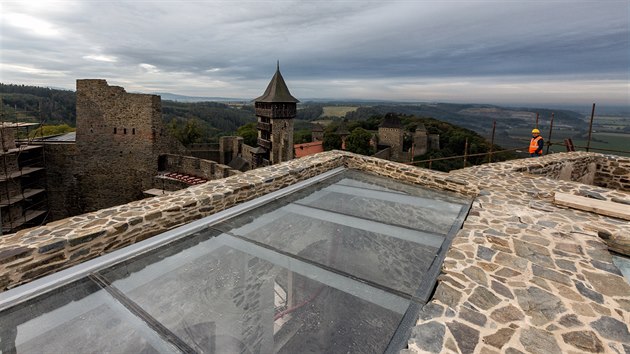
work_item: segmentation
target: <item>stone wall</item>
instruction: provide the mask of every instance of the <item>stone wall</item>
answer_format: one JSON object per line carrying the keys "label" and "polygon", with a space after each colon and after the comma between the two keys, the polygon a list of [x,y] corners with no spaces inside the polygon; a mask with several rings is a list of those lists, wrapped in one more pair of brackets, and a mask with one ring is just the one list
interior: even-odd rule
{"label": "stone wall", "polygon": [[549,178],[562,180],[573,181],[592,185],[594,181],[598,164],[603,158],[601,154],[590,155],[586,153],[575,152],[571,154],[555,154],[547,155],[545,159],[533,158],[518,161],[524,161],[515,167],[515,172],[527,172],[532,174],[541,175]]}
{"label": "stone wall", "polygon": [[348,154],[346,157],[346,165],[347,167],[390,178],[403,182],[419,185],[435,189],[448,191],[466,195],[474,196],[478,193],[478,189],[472,184],[468,183],[464,178],[455,177],[447,173],[425,169],[381,159],[354,154]]}
{"label": "stone wall", "polygon": [[[0,126],[0,147],[3,151],[7,151],[7,150],[16,148],[16,135],[17,129],[12,127]],[[11,123],[5,123],[10,125]],[[4,123],[0,123],[1,124],[6,124]]]}
{"label": "stone wall", "polygon": [[270,160],[273,165],[281,162],[292,160],[294,158],[293,127],[293,119],[271,119],[271,145]]}
{"label": "stone wall", "polygon": [[207,180],[215,180],[242,173],[240,171],[234,170],[227,166],[211,161],[187,156],[168,154],[163,154],[159,159],[165,164],[160,168],[164,168],[164,171],[175,172],[197,177],[203,178]]}
{"label": "stone wall", "polygon": [[429,134],[428,137],[428,149],[433,150],[440,150],[440,135],[438,134]]}
{"label": "stone wall", "polygon": [[337,167],[343,166],[345,153],[327,152],[309,156],[282,164],[261,168],[219,180],[212,181],[175,192],[56,221],[41,227],[24,230],[14,234],[6,235],[0,238],[0,290],[18,285],[145,239],[178,226],[201,218],[233,206],[239,203],[258,197]]}
{"label": "stone wall", "polygon": [[595,176],[594,184],[598,186],[630,192],[630,158],[611,155],[606,155],[604,159],[600,159],[597,168],[597,172]]}
{"label": "stone wall", "polygon": [[239,136],[226,136],[220,138],[219,142],[220,146],[220,160],[216,161],[224,165],[229,164],[233,159],[242,154],[242,148],[244,139]]}
{"label": "stone wall", "polygon": [[374,154],[371,156],[373,157],[381,159],[389,160],[391,155],[391,148],[389,147],[386,148],[378,151]]}
{"label": "stone wall", "polygon": [[401,161],[401,154],[403,147],[403,130],[399,128],[391,128],[379,127],[378,132],[379,140],[379,144],[387,145],[391,147],[391,158],[395,161]]}
{"label": "stone wall", "polygon": [[76,215],[82,213],[85,208],[82,195],[78,194],[78,178],[80,177],[75,174],[77,161],[79,157],[79,153],[76,144],[72,143],[47,143],[43,145],[44,149],[47,187],[50,215],[48,220],[52,221],[62,219],[72,215]]}
{"label": "stone wall", "polygon": [[418,130],[413,133],[414,150],[413,155],[414,153],[414,157],[426,154],[428,150],[428,145],[429,139],[426,131],[424,130]]}
{"label": "stone wall", "polygon": [[83,213],[125,203],[142,198],[142,191],[150,189],[158,168],[157,160],[159,155],[165,153],[184,153],[185,149],[167,132],[162,120],[160,96],[128,93],[121,87],[109,86],[105,80],[77,80],[77,121],[76,142],[79,154],[75,172],[79,194],[83,199],[81,204]]}

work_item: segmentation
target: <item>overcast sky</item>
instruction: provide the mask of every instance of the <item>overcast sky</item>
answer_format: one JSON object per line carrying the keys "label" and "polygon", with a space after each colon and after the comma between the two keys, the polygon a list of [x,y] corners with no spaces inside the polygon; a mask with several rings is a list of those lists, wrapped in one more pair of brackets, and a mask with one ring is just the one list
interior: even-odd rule
{"label": "overcast sky", "polygon": [[536,0],[450,1],[393,0],[373,1],[276,0],[262,1],[72,1],[0,0],[0,82],[74,89],[76,78],[103,78],[132,92],[167,92],[184,95],[253,98],[262,94],[279,61],[282,73],[293,95],[302,100],[313,98],[351,99],[378,99],[482,103],[591,104],[630,105],[630,12],[628,0]]}

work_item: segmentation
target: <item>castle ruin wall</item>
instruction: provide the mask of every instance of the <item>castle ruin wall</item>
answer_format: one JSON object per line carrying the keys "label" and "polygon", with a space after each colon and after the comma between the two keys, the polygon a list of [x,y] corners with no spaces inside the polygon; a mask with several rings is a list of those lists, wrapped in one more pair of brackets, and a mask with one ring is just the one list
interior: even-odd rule
{"label": "castle ruin wall", "polygon": [[82,195],[78,193],[80,176],[76,175],[76,165],[79,158],[79,152],[75,143],[60,143],[58,144],[48,143],[43,145],[44,149],[47,187],[49,207],[50,212],[49,219],[51,221],[62,219],[74,215],[81,214],[85,208]]}
{"label": "castle ruin wall", "polygon": [[157,160],[159,155],[165,153],[184,153],[185,149],[167,132],[162,120],[160,96],[128,93],[121,87],[109,86],[105,80],[91,80],[77,80],[77,121],[76,142],[79,153],[76,169],[79,195],[83,196],[83,212],[96,210],[130,202],[142,198],[142,191],[151,188],[158,167]]}
{"label": "castle ruin wall", "polygon": [[166,171],[179,173],[202,178],[209,180],[221,179],[233,175],[241,173],[242,172],[234,170],[228,166],[212,161],[187,156],[168,154],[164,154],[160,159],[164,161],[165,165],[163,166]]}

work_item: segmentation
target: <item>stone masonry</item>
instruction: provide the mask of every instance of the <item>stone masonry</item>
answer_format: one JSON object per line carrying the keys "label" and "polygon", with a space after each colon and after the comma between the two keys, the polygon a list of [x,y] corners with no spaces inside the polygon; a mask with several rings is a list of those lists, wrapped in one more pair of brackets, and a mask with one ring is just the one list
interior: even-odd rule
{"label": "stone masonry", "polygon": [[598,166],[594,183],[599,186],[630,192],[630,158],[626,157],[613,156],[611,155]]}
{"label": "stone masonry", "polygon": [[436,172],[389,161],[344,152],[334,151],[313,155],[203,184],[170,194],[138,201],[58,221],[42,227],[21,231],[0,239],[0,288],[9,288],[147,238],[177,226],[230,207],[340,166],[358,169],[402,181],[459,193],[474,198],[468,218],[456,236],[447,254],[433,299],[425,306],[411,335],[407,352],[509,353],[592,352],[624,353],[630,351],[630,286],[613,263],[608,248],[618,244],[629,244],[630,227],[626,221],[557,206],[552,203],[555,191],[584,195],[598,196],[602,199],[629,202],[630,196],[627,192],[580,183],[601,175],[595,166],[605,166],[615,159],[606,155],[581,152],[554,154],[534,159],[525,159],[477,166],[447,173]]}
{"label": "stone masonry", "polygon": [[126,203],[142,198],[142,191],[150,189],[158,168],[158,156],[165,153],[183,153],[185,150],[178,141],[167,133],[162,121],[160,96],[154,95],[128,93],[121,87],[109,86],[105,80],[77,80],[77,122],[76,141],[78,156],[75,167],[75,176],[78,188],[78,195],[82,196],[82,204],[83,212],[96,210]]}
{"label": "stone masonry", "polygon": [[[575,182],[544,178],[524,171],[535,171],[557,177],[562,176],[582,180],[591,178],[595,171],[591,169],[593,163],[607,164],[611,157],[604,159],[597,155],[580,153],[578,159],[567,159],[567,154],[550,155],[543,159],[528,159],[515,162],[500,163],[452,172],[454,176],[462,177],[481,188],[463,227],[457,235],[447,255],[433,300],[424,307],[410,340],[408,352],[501,353],[627,353],[630,349],[630,286],[613,263],[604,238],[625,235],[625,244],[629,243],[630,225],[622,220],[556,206],[552,202],[554,191],[582,195],[598,195],[600,199],[630,201],[630,194]],[[553,159],[565,158],[565,164],[554,164]],[[577,167],[572,174],[567,166]]]}

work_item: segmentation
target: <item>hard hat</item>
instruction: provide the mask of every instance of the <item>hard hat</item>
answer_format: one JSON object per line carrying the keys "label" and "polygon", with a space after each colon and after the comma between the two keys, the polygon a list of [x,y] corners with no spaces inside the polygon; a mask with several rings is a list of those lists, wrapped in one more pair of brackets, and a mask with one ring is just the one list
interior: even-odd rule
{"label": "hard hat", "polygon": [[536,128],[532,130],[532,133],[540,134],[540,133],[539,129]]}

